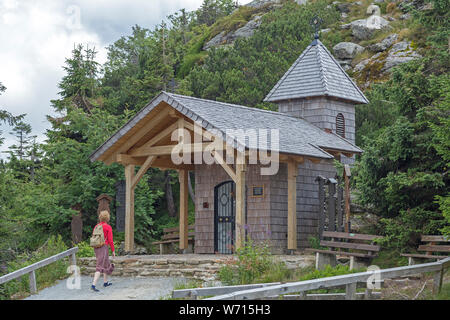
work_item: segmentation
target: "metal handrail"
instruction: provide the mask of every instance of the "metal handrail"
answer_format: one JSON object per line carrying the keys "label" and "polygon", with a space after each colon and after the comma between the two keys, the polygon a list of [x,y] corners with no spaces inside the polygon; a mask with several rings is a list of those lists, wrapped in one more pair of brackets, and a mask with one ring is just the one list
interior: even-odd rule
{"label": "metal handrail", "polygon": [[36,279],[35,271],[40,268],[48,265],[59,260],[68,256],[71,256],[71,264],[76,266],[76,252],[78,251],[78,247],[74,247],[65,251],[30,265],[0,277],[0,285],[7,282],[18,278],[24,275],[29,274],[30,286],[30,290],[33,294],[37,292]]}

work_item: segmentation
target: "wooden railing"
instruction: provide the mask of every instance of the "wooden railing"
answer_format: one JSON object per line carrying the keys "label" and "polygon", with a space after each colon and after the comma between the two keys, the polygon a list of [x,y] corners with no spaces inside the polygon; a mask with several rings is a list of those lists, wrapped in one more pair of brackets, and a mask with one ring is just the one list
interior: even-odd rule
{"label": "wooden railing", "polygon": [[[233,288],[229,286],[228,293],[224,293],[204,300],[221,300],[260,299],[269,298],[292,293],[299,293],[303,296],[306,291],[343,286],[346,288],[345,299],[350,300],[356,299],[356,288],[358,283],[366,283],[372,279],[382,282],[386,279],[408,276],[423,273],[434,272],[434,279],[433,292],[438,293],[441,288],[445,270],[450,267],[450,257],[436,262],[416,265],[356,273],[338,276],[298,282],[294,282],[279,284],[267,284],[267,286],[261,286],[264,284],[252,285],[257,287],[243,289],[236,285],[232,293]],[[194,290],[197,295],[202,295],[208,291],[201,292],[209,288],[187,289]],[[210,296],[220,292],[219,288],[209,292]],[[182,297],[175,291],[173,293],[173,297]],[[184,290],[183,296],[187,296],[187,290]],[[368,297],[372,292],[368,292]]]}
{"label": "wooden railing", "polygon": [[28,274],[30,283],[30,292],[33,294],[37,292],[36,278],[35,271],[40,268],[48,265],[59,260],[68,256],[71,256],[71,265],[76,265],[76,253],[78,250],[78,246],[70,249],[50,257],[30,265],[10,273],[0,277],[0,284],[2,284]]}

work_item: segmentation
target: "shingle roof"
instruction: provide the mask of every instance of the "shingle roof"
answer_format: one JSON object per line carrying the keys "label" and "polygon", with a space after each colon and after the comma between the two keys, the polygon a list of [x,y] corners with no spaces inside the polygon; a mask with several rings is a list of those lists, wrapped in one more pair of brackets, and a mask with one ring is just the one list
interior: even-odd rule
{"label": "shingle roof", "polygon": [[258,129],[279,129],[279,149],[271,148],[271,142],[269,142],[268,149],[285,153],[329,159],[334,157],[321,148],[347,152],[358,153],[363,151],[344,138],[332,133],[328,133],[303,119],[296,118],[282,113],[269,111],[237,105],[179,95],[170,93],[162,92],[111,137],[90,156],[91,161],[95,161],[107,150],[160,103],[164,101],[183,114],[209,131],[217,131],[227,143],[236,148],[251,147],[250,141],[239,139],[232,135],[227,134],[227,130],[246,129],[254,129],[260,139],[264,133]]}
{"label": "shingle roof", "polygon": [[361,104],[365,104],[369,102],[361,91],[342,68],[325,46],[316,38],[304,51],[269,93],[263,101],[273,102],[291,99],[302,98],[317,96],[329,96],[352,101]]}

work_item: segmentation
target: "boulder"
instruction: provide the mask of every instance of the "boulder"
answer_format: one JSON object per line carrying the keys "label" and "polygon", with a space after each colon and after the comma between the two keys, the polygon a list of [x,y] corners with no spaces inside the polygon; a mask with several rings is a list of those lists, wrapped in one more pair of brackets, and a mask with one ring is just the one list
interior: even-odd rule
{"label": "boulder", "polygon": [[360,62],[354,67],[354,71],[357,72],[361,72],[366,66],[370,61],[370,59],[365,59]]}
{"label": "boulder", "polygon": [[398,39],[398,34],[391,34],[380,42],[369,46],[368,47],[369,50],[375,52],[379,52],[384,51],[390,47],[391,47],[394,42]]}
{"label": "boulder", "polygon": [[263,7],[267,5],[268,4],[276,4],[280,3],[280,0],[254,0],[244,6],[252,7],[258,9]]}
{"label": "boulder", "polygon": [[215,47],[220,45],[224,42],[226,41],[226,36],[225,31],[222,31],[214,37],[203,46],[203,50],[207,50],[211,48],[211,47]]}
{"label": "boulder", "polygon": [[364,51],[364,47],[361,46],[357,44],[350,42],[343,42],[336,44],[333,48],[333,50],[336,58],[339,59],[352,59],[358,54]]}
{"label": "boulder", "polygon": [[376,15],[380,16],[381,14],[381,9],[376,5],[372,4],[367,7],[366,12],[367,15]]}
{"label": "boulder", "polygon": [[423,57],[419,54],[411,47],[411,43],[406,41],[402,41],[393,45],[389,52],[388,56],[386,58],[385,63],[381,71],[383,72],[390,71],[390,69],[400,64],[405,63],[418,58]]}
{"label": "boulder", "polygon": [[349,13],[350,11],[350,3],[341,3],[336,1],[332,3],[336,6],[336,7],[339,12],[344,13]]}
{"label": "boulder", "polygon": [[262,24],[261,17],[263,16],[256,16],[251,20],[244,26],[240,28],[233,33],[228,37],[227,42],[229,41],[233,41],[238,38],[247,38],[252,36],[257,28]]}
{"label": "boulder", "polygon": [[256,29],[260,26],[262,22],[261,17],[263,16],[256,16],[251,20],[244,26],[240,28],[235,31],[230,32],[226,34],[225,31],[223,31],[214,37],[203,46],[203,50],[208,50],[210,48],[232,43],[238,38],[247,38],[252,36]]}
{"label": "boulder", "polygon": [[373,15],[368,18],[356,20],[346,25],[342,26],[344,28],[350,28],[352,31],[352,35],[359,40],[367,40],[371,38],[376,31],[390,27],[389,26],[389,22],[385,19],[380,16]]}

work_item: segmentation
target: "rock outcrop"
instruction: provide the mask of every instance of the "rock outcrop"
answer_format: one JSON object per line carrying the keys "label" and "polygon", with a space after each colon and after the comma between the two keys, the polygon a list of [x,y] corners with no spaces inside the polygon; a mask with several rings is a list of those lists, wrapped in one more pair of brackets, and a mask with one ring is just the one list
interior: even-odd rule
{"label": "rock outcrop", "polygon": [[385,63],[381,71],[383,72],[388,71],[392,68],[400,64],[405,63],[418,58],[423,57],[415,51],[412,47],[412,42],[402,41],[393,45],[389,52],[388,56],[386,58]]}
{"label": "rock outcrop", "polygon": [[391,34],[380,42],[372,45],[368,46],[368,49],[373,52],[379,52],[387,50],[390,46],[391,47],[394,42],[397,41],[398,38],[398,34]]}
{"label": "rock outcrop", "polygon": [[375,32],[382,29],[389,28],[389,23],[387,20],[380,16],[373,15],[366,19],[362,19],[356,20],[348,24],[342,25],[342,28],[347,29],[351,29],[353,35],[356,39],[361,40],[367,40],[371,38]]}
{"label": "rock outcrop", "polygon": [[351,59],[355,58],[356,55],[364,51],[364,47],[361,46],[357,44],[350,42],[341,42],[336,45],[333,48],[334,53],[336,58],[339,59]]}
{"label": "rock outcrop", "polygon": [[203,50],[207,50],[211,48],[223,45],[232,44],[236,39],[241,38],[247,38],[251,37],[261,24],[262,22],[262,16],[256,16],[242,27],[234,31],[227,33],[223,31],[214,37],[203,46]]}

